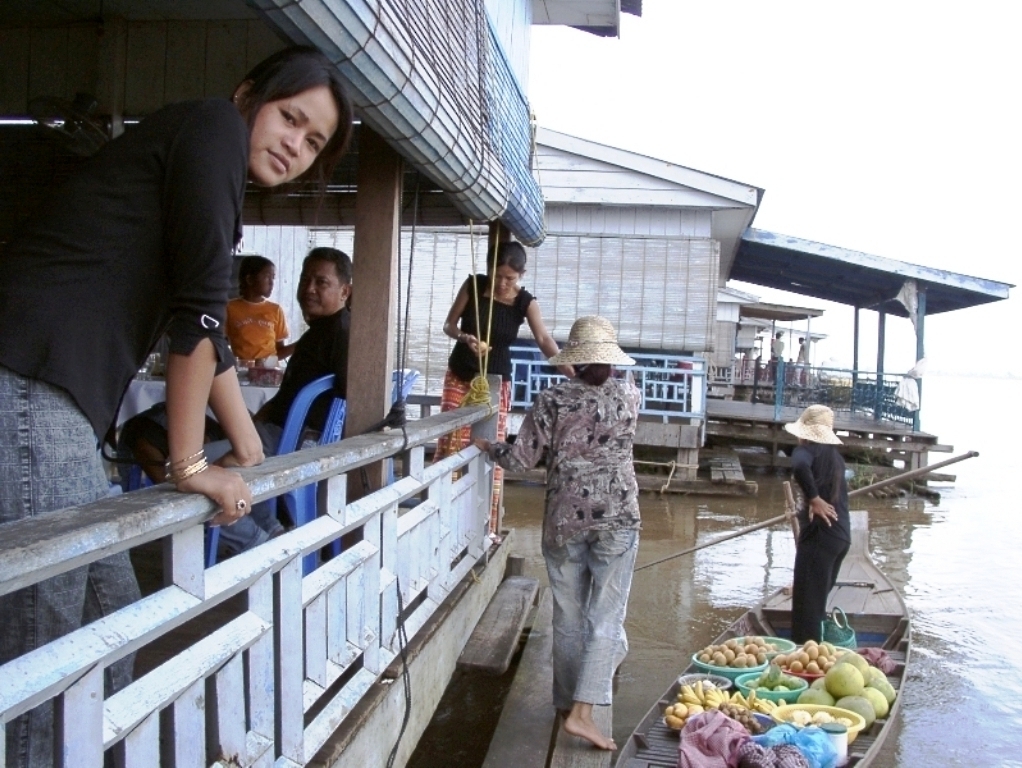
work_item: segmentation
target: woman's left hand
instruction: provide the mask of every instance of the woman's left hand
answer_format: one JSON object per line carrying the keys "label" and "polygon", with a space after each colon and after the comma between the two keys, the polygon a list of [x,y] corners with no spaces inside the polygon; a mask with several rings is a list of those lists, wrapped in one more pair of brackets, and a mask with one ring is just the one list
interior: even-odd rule
{"label": "woman's left hand", "polygon": [[809,514],[810,520],[814,517],[820,518],[829,528],[833,522],[838,520],[838,516],[834,507],[819,496],[809,501]]}

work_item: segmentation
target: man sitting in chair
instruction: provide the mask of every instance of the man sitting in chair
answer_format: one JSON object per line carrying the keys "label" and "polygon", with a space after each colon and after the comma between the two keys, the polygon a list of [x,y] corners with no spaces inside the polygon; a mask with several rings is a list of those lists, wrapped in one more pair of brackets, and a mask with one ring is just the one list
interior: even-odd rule
{"label": "man sitting in chair", "polygon": [[[346,397],[347,365],[349,344],[350,312],[347,305],[351,292],[352,263],[348,255],[334,248],[322,247],[311,250],[304,260],[297,295],[298,301],[309,327],[296,344],[277,394],[263,406],[253,419],[267,456],[275,455],[291,405],[303,387],[318,378],[332,373],[335,377],[333,392],[325,392],[311,406],[305,426],[306,432],[318,433],[322,430],[332,399]],[[122,433],[122,440],[153,482],[164,482],[164,462],[167,451],[165,416],[158,406],[128,421]],[[252,512],[221,532],[221,543],[235,551],[245,551],[285,531],[277,517],[275,499],[253,505]],[[216,461],[225,466],[234,466],[233,456],[228,452]],[[208,425],[207,439],[217,440],[216,423]],[[216,456],[215,449],[207,446],[206,456],[212,459]]]}

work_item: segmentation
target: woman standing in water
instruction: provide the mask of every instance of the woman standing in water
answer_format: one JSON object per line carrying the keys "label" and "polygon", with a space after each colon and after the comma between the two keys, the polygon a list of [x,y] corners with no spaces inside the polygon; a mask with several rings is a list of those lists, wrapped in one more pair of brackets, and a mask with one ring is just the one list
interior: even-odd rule
{"label": "woman standing in water", "polygon": [[550,364],[575,366],[576,377],[542,391],[524,420],[514,445],[477,440],[475,444],[503,468],[518,471],[534,467],[548,448],[545,510],[542,546],[553,598],[553,703],[564,717],[564,730],[605,750],[617,749],[614,741],[600,731],[592,716],[593,706],[611,704],[613,672],[627,651],[623,625],[638,542],[640,522],[637,484],[633,464],[633,445],[641,394],[632,382],[610,377],[613,365],[632,365],[636,363],[619,348],[613,325],[601,316],[580,317],[572,326],[566,350],[550,359]]}
{"label": "woman standing in water", "polygon": [[850,547],[850,531],[848,495],[844,461],[836,447],[842,442],[833,432],[834,411],[824,405],[810,405],[796,421],[785,425],[785,430],[797,437],[800,443],[792,455],[792,472],[805,500],[805,505],[799,511],[800,532],[795,558],[792,599],[792,640],[799,644],[811,639],[819,642],[821,638],[821,624],[825,617],[827,599],[836,582],[840,567]]}
{"label": "woman standing in water", "polygon": [[[510,347],[517,339],[522,324],[527,321],[539,349],[549,358],[559,353],[558,346],[545,327],[538,303],[532,295],[518,284],[526,269],[527,255],[524,247],[518,242],[500,242],[492,245],[487,257],[488,274],[470,275],[460,289],[443,325],[444,334],[457,341],[450,356],[444,383],[441,410],[448,411],[459,407],[468,393],[472,380],[481,372],[480,358],[485,362],[485,373],[501,376],[502,382],[499,400],[497,438],[502,441],[506,433],[507,415],[510,409],[512,364]],[[465,427],[439,439],[436,454],[438,459],[454,454],[470,444],[470,428]],[[495,470],[489,531],[497,533],[502,472],[498,466]],[[575,371],[569,365],[561,367],[561,372],[570,377]]]}
{"label": "woman standing in water", "polygon": [[[252,69],[229,100],[211,99],[168,105],[109,143],[80,169],[6,246],[0,278],[0,457],[0,524],[101,499],[109,490],[97,446],[112,423],[126,386],[164,331],[170,338],[166,374],[170,479],[179,491],[206,494],[221,510],[213,521],[228,524],[249,512],[252,493],[237,473],[206,463],[202,445],[207,402],[212,408],[234,448],[226,463],[247,467],[262,462],[262,447],[241,395],[224,332],[233,251],[241,235],[241,215],[246,179],[267,188],[311,174],[323,184],[350,139],[352,110],[335,67],[314,48],[293,48],[278,52]],[[0,598],[0,665],[138,599],[138,586],[126,551]],[[53,707],[47,703],[7,725],[7,766],[49,766],[53,764]],[[107,693],[131,682],[131,656],[108,668]]]}

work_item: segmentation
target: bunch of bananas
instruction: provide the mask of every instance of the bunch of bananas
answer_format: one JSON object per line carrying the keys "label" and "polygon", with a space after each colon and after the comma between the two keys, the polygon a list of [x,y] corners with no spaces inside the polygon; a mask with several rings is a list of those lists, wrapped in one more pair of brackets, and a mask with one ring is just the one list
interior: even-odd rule
{"label": "bunch of bananas", "polygon": [[731,694],[714,687],[705,687],[702,681],[697,681],[694,686],[683,685],[678,694],[678,701],[684,704],[701,706],[705,709],[719,708],[720,704],[733,704],[748,709],[752,709],[758,700],[755,691],[750,691],[748,698],[739,691]]}
{"label": "bunch of bananas", "polygon": [[758,712],[768,715],[772,715],[773,711],[782,705],[778,703],[770,700],[757,698],[751,708]]}

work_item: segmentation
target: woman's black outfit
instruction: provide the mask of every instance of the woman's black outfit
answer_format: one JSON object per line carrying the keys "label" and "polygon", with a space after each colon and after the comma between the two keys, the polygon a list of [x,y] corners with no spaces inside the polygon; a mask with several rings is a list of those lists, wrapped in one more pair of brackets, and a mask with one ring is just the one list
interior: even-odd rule
{"label": "woman's black outfit", "polygon": [[[810,639],[821,641],[821,622],[825,619],[828,595],[836,582],[841,564],[851,545],[847,485],[845,478],[845,462],[835,446],[808,442],[797,447],[792,455],[793,475],[805,498],[805,503],[799,513],[800,533],[795,561],[792,600],[792,640],[800,644]],[[817,517],[809,518],[807,502],[817,496],[832,504],[839,518],[829,526]]]}
{"label": "woman's black outfit", "polygon": [[[516,342],[520,328],[527,318],[528,308],[534,298],[526,289],[520,289],[512,304],[505,304],[483,295],[490,287],[490,278],[482,273],[468,278],[463,286],[468,292],[468,302],[459,320],[459,330],[489,343],[487,370],[489,374],[500,375],[503,381],[511,381],[512,367],[510,346]],[[467,344],[459,341],[455,345],[449,358],[448,368],[460,381],[469,382],[479,373],[478,357]],[[476,295],[479,299],[478,314],[476,308]],[[481,328],[477,328],[477,314]],[[474,279],[476,287],[471,286]]]}

